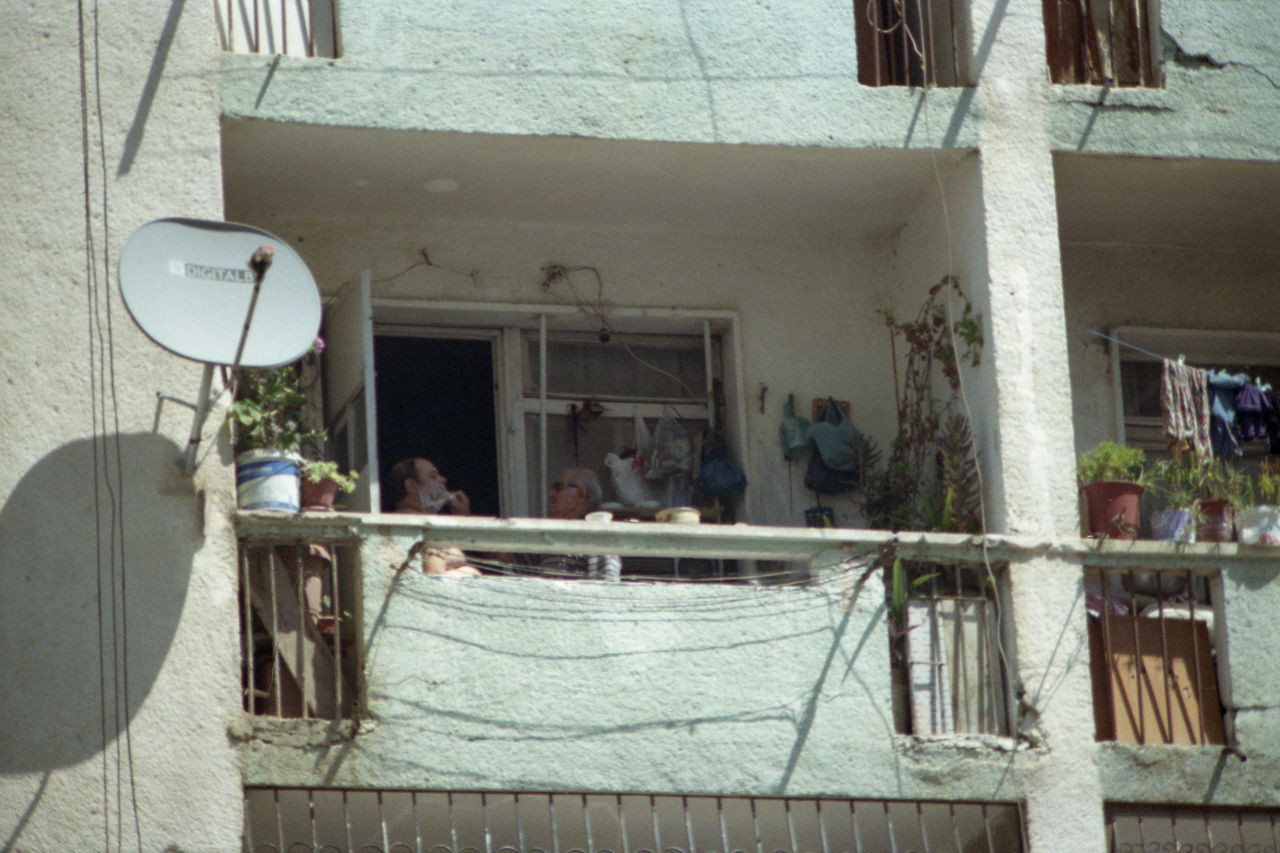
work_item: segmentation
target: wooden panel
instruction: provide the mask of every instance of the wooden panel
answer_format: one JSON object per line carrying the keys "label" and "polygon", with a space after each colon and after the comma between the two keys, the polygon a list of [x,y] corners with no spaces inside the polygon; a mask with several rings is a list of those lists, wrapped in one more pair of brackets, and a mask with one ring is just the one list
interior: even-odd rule
{"label": "wooden panel", "polygon": [[1089,621],[1089,632],[1097,739],[1139,744],[1150,743],[1181,744],[1225,744],[1225,739],[1214,662],[1207,628],[1200,620],[1141,618],[1125,616],[1106,616]]}

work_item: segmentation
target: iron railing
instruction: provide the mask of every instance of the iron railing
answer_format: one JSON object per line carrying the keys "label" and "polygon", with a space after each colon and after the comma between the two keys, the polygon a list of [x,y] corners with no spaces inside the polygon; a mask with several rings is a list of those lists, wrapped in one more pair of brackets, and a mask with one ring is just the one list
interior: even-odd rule
{"label": "iron railing", "polygon": [[1280,810],[1193,805],[1168,805],[1108,803],[1106,809],[1107,850],[1111,853],[1143,853],[1156,850],[1171,853],[1199,853],[1206,850],[1215,853],[1280,853]]}
{"label": "iron railing", "polygon": [[214,9],[223,50],[230,52],[303,57],[339,57],[337,0],[214,0]]}
{"label": "iron railing", "polygon": [[350,715],[354,701],[352,685],[358,672],[357,637],[353,608],[349,607],[358,578],[350,550],[335,541],[294,539],[240,543],[242,678],[245,710],[250,714],[279,717],[339,719]]}
{"label": "iron railing", "polygon": [[1230,738],[1230,716],[1224,714],[1219,668],[1225,664],[1216,656],[1214,638],[1222,633],[1222,609],[1214,607],[1219,576],[1190,570],[1085,570],[1085,580],[1097,740],[1145,744],[1227,744]]}
{"label": "iron railing", "polygon": [[373,853],[702,853],[849,851],[856,853],[946,852],[1011,853],[1024,849],[1018,804],[1006,803],[597,794],[483,793],[333,789],[251,788],[245,791],[245,850],[254,853],[299,851],[359,851]]}

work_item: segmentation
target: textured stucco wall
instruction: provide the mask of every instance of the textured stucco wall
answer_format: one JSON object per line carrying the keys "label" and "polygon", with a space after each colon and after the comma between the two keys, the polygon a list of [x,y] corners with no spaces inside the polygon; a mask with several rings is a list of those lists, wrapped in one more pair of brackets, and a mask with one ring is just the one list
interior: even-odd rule
{"label": "textured stucco wall", "polygon": [[[190,410],[166,404],[155,432],[156,390],[194,399],[201,369],[160,350],[135,328],[117,294],[115,265],[123,240],[140,224],[163,215],[221,218],[214,32],[206,8],[157,1],[84,7],[84,67],[77,62],[80,34],[76,3],[8,3],[0,74],[0,182],[7,202],[0,214],[0,255],[9,274],[0,299],[0,556],[0,721],[0,845],[12,850],[236,849],[240,843],[240,779],[225,729],[239,712],[234,557],[227,508],[231,485],[216,441],[205,443],[206,465],[194,479],[180,475],[175,461],[192,422]],[[89,129],[87,163],[81,156],[82,117]],[[93,239],[92,276],[87,271],[87,228]],[[82,71],[90,109],[82,116]]]}
{"label": "textured stucco wall", "polygon": [[927,95],[939,119],[920,123],[921,91],[864,88],[858,85],[851,4],[835,0],[765,3],[752,0],[669,0],[610,4],[607,10],[585,10],[574,0],[526,0],[480,6],[466,2],[434,3],[429,16],[413,1],[353,0],[341,4],[344,57],[326,63],[227,56],[222,77],[226,115],[323,124],[524,134],[795,145],[896,147],[936,144],[967,146],[974,140],[974,103],[960,90],[935,90]]}
{"label": "textured stucco wall", "polygon": [[1280,38],[1280,21],[1270,0],[1160,0],[1161,45],[1166,86],[1162,89],[1113,89],[1105,92],[1101,87],[1069,86],[1055,87],[1052,132],[1054,150],[1267,160],[1280,159],[1280,133],[1276,132],[1280,108],[1280,59],[1274,47]]}
{"label": "textured stucco wall", "polygon": [[710,587],[687,584],[614,584],[522,578],[471,581],[392,573],[413,537],[373,538],[364,544],[367,719],[351,741],[330,742],[304,724],[265,725],[244,749],[247,781],[419,788],[485,790],[610,791],[1014,800],[1018,796],[1008,739],[975,737],[925,742],[893,735],[884,591],[877,573],[852,598],[852,578],[822,587]]}

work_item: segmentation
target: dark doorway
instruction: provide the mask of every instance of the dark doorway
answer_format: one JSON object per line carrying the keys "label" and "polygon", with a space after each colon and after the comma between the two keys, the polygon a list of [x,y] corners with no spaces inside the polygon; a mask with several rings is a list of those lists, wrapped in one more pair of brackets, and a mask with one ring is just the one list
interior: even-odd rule
{"label": "dark doorway", "polygon": [[474,515],[500,516],[494,396],[493,349],[490,340],[477,340],[376,336],[375,347],[378,458],[381,466],[383,512],[392,510],[399,495],[390,494],[389,470],[399,459],[415,456],[431,459],[448,479],[449,489],[466,491]]}

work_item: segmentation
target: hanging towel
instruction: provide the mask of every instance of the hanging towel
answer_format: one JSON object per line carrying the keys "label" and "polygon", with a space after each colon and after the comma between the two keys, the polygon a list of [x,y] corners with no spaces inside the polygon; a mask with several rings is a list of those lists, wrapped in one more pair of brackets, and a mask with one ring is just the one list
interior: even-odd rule
{"label": "hanging towel", "polygon": [[1242,441],[1266,441],[1268,436],[1266,419],[1272,404],[1256,382],[1247,382],[1236,394],[1235,402]]}
{"label": "hanging towel", "polygon": [[1162,367],[1161,402],[1164,431],[1172,446],[1188,443],[1198,458],[1209,459],[1211,453],[1210,406],[1207,371],[1165,358]]}
{"label": "hanging towel", "polygon": [[1239,456],[1243,453],[1239,438],[1235,402],[1237,392],[1250,381],[1247,373],[1230,374],[1224,371],[1210,372],[1208,379],[1211,401],[1211,438],[1214,454],[1219,457]]}

